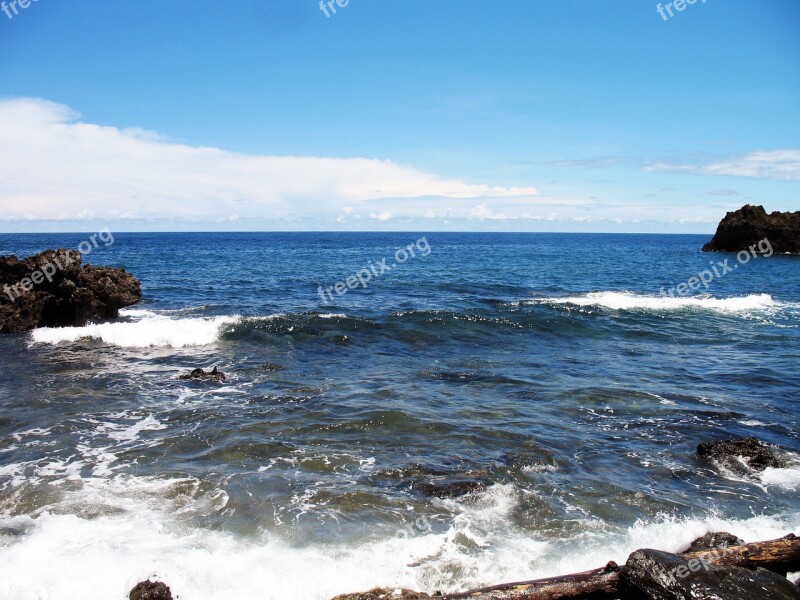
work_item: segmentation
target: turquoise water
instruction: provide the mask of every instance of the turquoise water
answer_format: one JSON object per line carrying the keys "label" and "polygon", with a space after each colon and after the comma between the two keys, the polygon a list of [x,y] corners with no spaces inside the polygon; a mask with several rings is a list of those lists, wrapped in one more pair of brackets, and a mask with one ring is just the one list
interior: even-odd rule
{"label": "turquoise water", "polygon": [[[673,551],[710,528],[728,528],[746,539],[777,538],[800,525],[800,468],[734,473],[696,458],[698,442],[748,435],[798,451],[800,384],[800,260],[791,256],[749,257],[698,252],[707,236],[516,234],[114,234],[114,244],[93,249],[88,262],[125,267],[142,280],[144,299],[117,322],[0,338],[4,376],[0,381],[0,571],[0,598],[65,598],[82,579],[96,582],[97,599],[123,598],[136,581],[157,574],[185,598],[320,599],[379,585],[448,591],[597,567],[644,545]],[[76,248],[86,235],[3,235],[0,254],[27,254],[58,246]],[[222,385],[182,381],[178,376],[196,367],[215,367],[229,375]],[[661,293],[715,267],[707,287],[671,298]],[[372,275],[340,296],[330,289],[365,269]]]}

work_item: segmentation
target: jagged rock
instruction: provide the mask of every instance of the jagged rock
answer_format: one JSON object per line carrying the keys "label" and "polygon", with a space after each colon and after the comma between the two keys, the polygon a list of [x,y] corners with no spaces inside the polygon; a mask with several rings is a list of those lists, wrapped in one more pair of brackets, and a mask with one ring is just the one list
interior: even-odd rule
{"label": "jagged rock", "polygon": [[685,552],[690,553],[742,545],[745,542],[736,536],[727,532],[716,532],[712,533],[708,533],[701,537],[694,540]]}
{"label": "jagged rock", "polygon": [[21,333],[40,327],[84,326],[91,321],[117,318],[119,309],[137,303],[141,297],[141,287],[139,281],[123,269],[104,267],[81,266],[81,256],[79,252],[62,249],[56,251],[52,250],[21,260],[14,256],[0,256],[0,333]]}
{"label": "jagged rock", "polygon": [[736,470],[740,465],[738,458],[744,458],[751,469],[761,471],[769,467],[776,468],[784,468],[788,466],[788,461],[780,455],[778,449],[763,443],[752,437],[744,439],[702,443],[697,447],[697,454],[702,457],[715,459],[725,466]]}
{"label": "jagged rock", "polygon": [[722,251],[737,252],[748,249],[763,239],[768,239],[773,251],[779,254],[785,253],[800,254],[800,211],[792,212],[774,212],[768,215],[762,206],[746,205],[739,210],[727,213],[720,223],[714,237],[703,247],[703,251]]}
{"label": "jagged rock", "polygon": [[701,560],[689,560],[677,555],[655,550],[639,550],[630,555],[621,582],[625,593],[622,597],[643,598],[655,600],[739,600],[769,598],[773,600],[800,600],[800,590],[786,578],[761,568],[751,570],[739,567],[715,567]]}
{"label": "jagged rock", "polygon": [[182,375],[181,374],[180,379],[185,380],[190,380],[209,381],[220,382],[226,380],[225,374],[219,371],[216,365],[211,372],[207,372],[200,368],[194,369],[191,373]]}
{"label": "jagged rock", "polygon": [[165,584],[161,582],[155,582],[147,580],[136,585],[129,594],[129,600],[173,600],[170,588]]}

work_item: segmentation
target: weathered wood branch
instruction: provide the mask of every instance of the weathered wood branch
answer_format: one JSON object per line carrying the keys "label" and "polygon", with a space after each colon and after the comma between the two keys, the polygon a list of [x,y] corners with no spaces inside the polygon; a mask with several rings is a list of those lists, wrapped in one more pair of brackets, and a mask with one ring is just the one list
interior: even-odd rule
{"label": "weathered wood branch", "polygon": [[511,600],[535,598],[539,600],[595,599],[614,598],[618,594],[620,574],[625,567],[619,567],[615,562],[610,562],[605,568],[559,577],[506,584],[471,591],[464,593],[450,594],[443,596],[448,600]]}
{"label": "weathered wood branch", "polygon": [[[432,596],[422,593],[404,590],[400,598],[411,600],[428,598],[446,600],[520,600],[524,599],[549,600],[577,600],[625,598],[623,582],[626,568],[611,562],[601,569],[552,578],[504,584],[465,592]],[[800,571],[800,539],[791,534],[781,539],[720,548],[713,550],[683,554],[680,558],[716,567],[736,566],[752,569],[760,567],[785,576],[788,572]],[[366,593],[338,596],[333,600],[361,600],[398,599],[390,590],[374,590]]]}
{"label": "weathered wood branch", "polygon": [[699,552],[683,554],[683,557],[689,560],[700,560],[715,566],[737,566],[752,569],[760,567],[785,576],[787,573],[800,571],[800,539],[792,533],[783,538],[764,542],[759,542]]}

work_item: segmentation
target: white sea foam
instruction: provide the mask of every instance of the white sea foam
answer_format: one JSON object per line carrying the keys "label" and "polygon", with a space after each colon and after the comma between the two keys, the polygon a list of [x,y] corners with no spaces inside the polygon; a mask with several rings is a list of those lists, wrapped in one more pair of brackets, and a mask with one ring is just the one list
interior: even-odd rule
{"label": "white sea foam", "polygon": [[774,468],[770,467],[765,469],[760,475],[760,479],[766,486],[776,486],[792,490],[796,490],[800,489],[800,465],[796,465],[785,468]]}
{"label": "white sea foam", "polygon": [[[93,518],[82,518],[62,510],[44,511],[34,518],[0,517],[0,531],[25,530],[25,535],[0,535],[0,597],[21,600],[76,598],[91,600],[122,599],[137,582],[151,576],[167,581],[177,596],[197,600],[255,598],[274,600],[327,600],[340,593],[364,590],[377,586],[414,588],[431,592],[568,573],[603,566],[609,559],[622,563],[631,551],[646,546],[677,552],[686,548],[691,540],[709,531],[729,530],[748,541],[778,538],[800,527],[800,513],[780,516],[760,516],[738,521],[713,517],[690,519],[661,518],[617,530],[600,521],[587,522],[581,534],[556,540],[518,529],[511,520],[523,492],[511,485],[496,485],[472,502],[441,501],[457,514],[448,532],[413,535],[392,535],[381,540],[360,543],[296,545],[275,534],[246,539],[216,530],[189,527],[180,523],[176,503],[160,500],[172,488],[185,488],[191,481],[128,477],[88,480],[72,501],[118,509]],[[218,490],[205,498],[210,511],[224,509],[227,496]]]}
{"label": "white sea foam", "polygon": [[765,423],[758,420],[752,419],[746,419],[744,420],[740,420],[739,423],[746,426],[751,427],[763,427],[767,425]]}
{"label": "white sea foam", "polygon": [[209,318],[194,318],[174,319],[159,315],[152,316],[143,314],[150,311],[135,311],[132,315],[130,311],[125,316],[140,319],[130,322],[116,322],[88,325],[84,327],[42,328],[34,330],[31,334],[31,338],[34,343],[47,344],[56,344],[86,339],[97,340],[107,344],[128,348],[167,347],[177,348],[210,345],[217,341],[223,327],[239,321],[239,316],[225,316]]}
{"label": "white sea foam", "polygon": [[594,306],[617,310],[676,311],[680,310],[695,309],[734,313],[742,313],[780,308],[786,305],[774,300],[769,294],[753,294],[745,296],[724,298],[702,297],[674,297],[655,295],[636,294],[628,292],[620,292],[604,291],[568,297],[539,298],[532,301],[533,303],[568,304],[579,306]]}
{"label": "white sea foam", "polygon": [[141,309],[124,308],[119,311],[120,317],[140,318],[151,317],[157,317],[160,315],[157,313],[149,310]]}

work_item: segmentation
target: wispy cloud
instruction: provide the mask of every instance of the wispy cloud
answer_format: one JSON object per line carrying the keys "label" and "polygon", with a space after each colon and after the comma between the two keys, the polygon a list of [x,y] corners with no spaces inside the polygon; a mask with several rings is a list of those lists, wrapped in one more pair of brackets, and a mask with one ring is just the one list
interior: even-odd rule
{"label": "wispy cloud", "polygon": [[672,163],[665,161],[654,162],[645,167],[645,171],[671,171],[730,176],[789,181],[800,181],[800,149],[784,149],[780,150],[753,152],[742,156],[703,163]]}
{"label": "wispy cloud", "polygon": [[[138,129],[121,129],[80,122],[78,114],[65,106],[38,99],[15,99],[0,101],[0,210],[5,218],[36,219],[76,219],[90,215],[95,218],[177,218],[227,220],[271,216],[304,216],[314,213],[338,213],[343,204],[351,207],[383,199],[447,198],[452,199],[529,198],[539,194],[535,187],[509,187],[445,178],[387,160],[363,158],[339,158],[242,155],[211,147],[195,147],[170,141],[156,133]],[[377,213],[378,220],[388,220],[392,215],[387,211]]]}
{"label": "wispy cloud", "polygon": [[635,164],[636,161],[629,158],[619,157],[596,157],[598,158],[580,159],[566,159],[554,161],[549,161],[540,163],[549,166],[569,168],[596,169]]}

